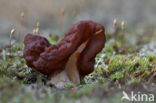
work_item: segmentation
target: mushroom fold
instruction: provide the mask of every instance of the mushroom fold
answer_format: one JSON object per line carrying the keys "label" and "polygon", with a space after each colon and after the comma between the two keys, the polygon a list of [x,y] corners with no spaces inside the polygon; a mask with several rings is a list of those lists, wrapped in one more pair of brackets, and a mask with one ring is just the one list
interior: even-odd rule
{"label": "mushroom fold", "polygon": [[[56,82],[60,82],[61,78],[66,78],[69,80],[62,80],[65,81],[69,81],[78,84],[80,84],[80,77],[86,75],[94,71],[95,58],[96,54],[98,54],[104,47],[105,42],[106,40],[104,27],[101,25],[92,21],[80,21],[72,26],[69,30],[70,31],[66,32],[64,38],[57,44],[59,45],[51,45],[47,40],[47,39],[41,36],[32,34],[27,34],[24,39],[24,46],[25,44],[24,51],[24,57],[26,62],[28,66],[34,68],[38,71],[46,75],[50,75],[54,81]],[[59,78],[58,80],[54,79],[55,77]],[[64,77],[61,75],[66,75],[66,77]],[[59,74],[61,76],[63,77],[58,77]]]}

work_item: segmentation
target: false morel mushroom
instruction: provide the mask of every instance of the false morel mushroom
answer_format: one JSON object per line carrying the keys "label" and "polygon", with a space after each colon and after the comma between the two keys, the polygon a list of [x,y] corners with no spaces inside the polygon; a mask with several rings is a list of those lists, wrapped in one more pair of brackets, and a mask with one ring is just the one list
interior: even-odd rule
{"label": "false morel mushroom", "polygon": [[25,44],[24,51],[24,57],[28,66],[34,68],[38,71],[46,75],[51,76],[51,80],[54,82],[57,87],[62,87],[67,83],[71,82],[76,84],[80,84],[80,77],[84,77],[86,75],[94,71],[95,58],[96,54],[100,52],[104,47],[105,41],[106,40],[104,27],[101,25],[92,21],[81,21],[76,24],[75,24],[70,28],[68,32],[66,32],[64,38],[57,44],[59,45],[51,45],[47,40],[47,39],[39,35],[27,34],[24,39],[24,46]]}

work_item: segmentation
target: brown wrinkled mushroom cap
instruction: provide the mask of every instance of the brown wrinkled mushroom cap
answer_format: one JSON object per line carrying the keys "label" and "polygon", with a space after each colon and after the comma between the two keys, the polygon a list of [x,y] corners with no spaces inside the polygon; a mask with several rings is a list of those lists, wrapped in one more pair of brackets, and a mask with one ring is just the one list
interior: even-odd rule
{"label": "brown wrinkled mushroom cap", "polygon": [[86,43],[86,47],[81,51],[83,52],[77,53],[76,59],[77,57],[77,65],[76,63],[79,73],[79,74],[84,75],[91,73],[94,69],[95,58],[96,54],[100,52],[103,48],[105,43],[105,31],[103,26],[99,24],[92,21],[81,21],[76,24],[73,25],[65,35],[63,39],[60,41],[58,45],[50,45],[48,41],[43,37],[38,35],[28,34],[26,36],[24,40],[24,46],[25,44],[24,51],[24,57],[28,66],[33,67],[40,72],[47,75],[52,75],[59,72],[63,71],[65,68],[69,58],[82,44]]}

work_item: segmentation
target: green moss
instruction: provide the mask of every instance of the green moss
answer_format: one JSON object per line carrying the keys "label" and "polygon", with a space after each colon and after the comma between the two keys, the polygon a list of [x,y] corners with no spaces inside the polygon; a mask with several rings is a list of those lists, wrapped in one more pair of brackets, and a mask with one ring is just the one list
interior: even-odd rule
{"label": "green moss", "polygon": [[121,72],[116,72],[115,74],[110,76],[110,79],[113,80],[124,78],[124,73],[120,71]]}

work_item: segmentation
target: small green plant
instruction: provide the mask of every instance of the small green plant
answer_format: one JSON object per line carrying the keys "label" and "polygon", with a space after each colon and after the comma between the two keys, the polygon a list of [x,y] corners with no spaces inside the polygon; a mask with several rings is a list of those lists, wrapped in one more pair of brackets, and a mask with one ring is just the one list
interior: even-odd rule
{"label": "small green plant", "polygon": [[66,83],[64,87],[68,89],[71,88],[75,87],[73,83],[67,83],[67,85]]}
{"label": "small green plant", "polygon": [[97,77],[98,84],[99,83],[103,83],[104,82],[104,78],[102,77]]}

